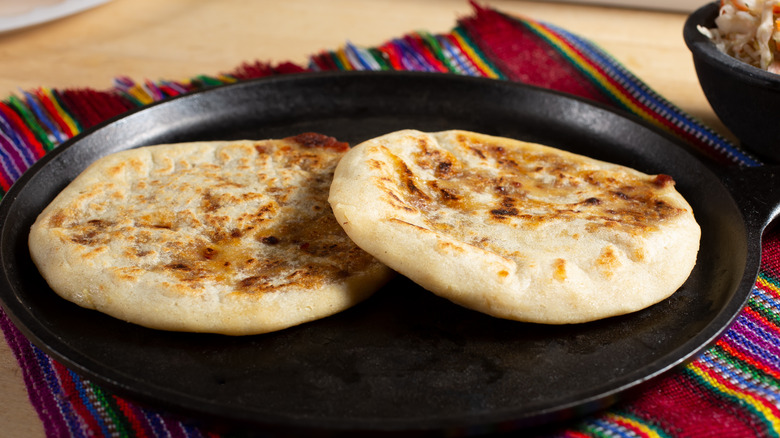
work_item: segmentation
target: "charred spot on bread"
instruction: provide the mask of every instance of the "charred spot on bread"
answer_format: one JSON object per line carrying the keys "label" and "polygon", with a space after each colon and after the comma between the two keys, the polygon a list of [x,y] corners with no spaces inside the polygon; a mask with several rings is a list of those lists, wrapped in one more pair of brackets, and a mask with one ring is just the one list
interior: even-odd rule
{"label": "charred spot on bread", "polygon": [[305,148],[317,148],[332,149],[336,151],[343,152],[349,149],[349,143],[338,141],[336,138],[318,133],[310,132],[305,132],[289,138],[287,139],[296,143]]}

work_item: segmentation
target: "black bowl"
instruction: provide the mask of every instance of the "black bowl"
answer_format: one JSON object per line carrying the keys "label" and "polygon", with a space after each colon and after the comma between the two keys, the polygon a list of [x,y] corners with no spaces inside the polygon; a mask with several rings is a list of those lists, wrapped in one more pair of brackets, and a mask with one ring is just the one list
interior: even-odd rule
{"label": "black bowl", "polygon": [[699,24],[707,28],[715,28],[714,21],[718,14],[719,2],[714,2],[701,7],[689,16],[684,25],[683,35],[685,42],[692,53],[694,64],[701,87],[715,113],[723,123],[737,138],[743,147],[769,161],[780,161],[780,89],[780,75],[768,72],[720,52],[712,42],[696,28]]}

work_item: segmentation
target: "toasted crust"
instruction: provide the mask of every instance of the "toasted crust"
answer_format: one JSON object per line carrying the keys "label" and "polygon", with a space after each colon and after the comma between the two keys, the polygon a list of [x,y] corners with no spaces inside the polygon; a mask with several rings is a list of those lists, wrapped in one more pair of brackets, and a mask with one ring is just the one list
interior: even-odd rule
{"label": "toasted crust", "polygon": [[687,279],[696,261],[701,231],[686,200],[675,190],[673,178],[665,175],[647,175],[635,170],[540,145],[463,131],[429,133],[407,130],[372,139],[353,148],[338,165],[328,198],[339,222],[355,243],[394,269],[433,292],[464,306],[502,318],[553,324],[584,322],[639,310],[669,297]]}
{"label": "toasted crust", "polygon": [[281,140],[206,142],[161,145],[129,150],[105,157],[92,164],[43,211],[31,229],[29,244],[33,260],[56,293],[82,306],[152,328],[238,335],[263,333],[321,318],[345,309],[366,298],[389,278],[390,270],[353,244],[336,222],[326,200],[334,168],[349,146],[319,134],[305,134]]}

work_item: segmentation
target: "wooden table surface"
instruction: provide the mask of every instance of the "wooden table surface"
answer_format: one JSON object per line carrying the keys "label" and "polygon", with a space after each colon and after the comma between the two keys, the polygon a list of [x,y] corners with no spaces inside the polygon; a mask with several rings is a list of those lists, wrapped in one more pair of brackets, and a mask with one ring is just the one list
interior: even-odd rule
{"label": "wooden table surface", "polygon": [[[226,72],[245,61],[281,62],[288,60],[305,65],[309,54],[340,47],[347,41],[360,46],[374,46],[413,30],[445,33],[454,27],[457,19],[473,12],[467,0],[303,0],[289,1],[267,0],[114,0],[100,6],[57,21],[0,34],[0,100],[20,90],[43,86],[55,88],[80,87],[110,89],[114,77],[122,75],[138,80],[183,79],[197,75]],[[657,92],[682,109],[724,135],[729,136],[712,112],[698,85],[690,55],[681,37],[685,13],[512,0],[484,0],[484,4],[507,12],[553,23],[597,43]],[[42,424],[29,402],[19,366],[6,343],[0,340],[0,435],[9,437],[44,437]]]}

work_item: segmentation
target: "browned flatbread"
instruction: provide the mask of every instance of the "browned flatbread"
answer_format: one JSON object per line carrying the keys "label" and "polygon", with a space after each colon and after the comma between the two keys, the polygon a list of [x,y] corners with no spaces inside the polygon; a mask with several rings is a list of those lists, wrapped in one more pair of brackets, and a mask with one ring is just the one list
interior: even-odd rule
{"label": "browned flatbread", "polygon": [[431,133],[404,130],[367,141],[349,150],[336,169],[329,200],[339,223],[358,245],[395,270],[433,292],[463,306],[505,319],[554,324],[584,322],[640,310],[671,296],[688,277],[696,261],[701,233],[690,206],[674,187],[674,179],[665,175],[647,175],[635,170],[536,144],[462,131]]}
{"label": "browned flatbread", "polygon": [[335,221],[326,199],[335,166],[349,145],[315,133],[279,140],[204,142],[152,146],[117,153],[98,160],[63,190],[41,214],[30,231],[29,244],[33,260],[54,291],[68,300],[130,322],[158,329],[243,335],[274,331],[337,313],[367,298],[388,279],[392,271],[355,245]]}

